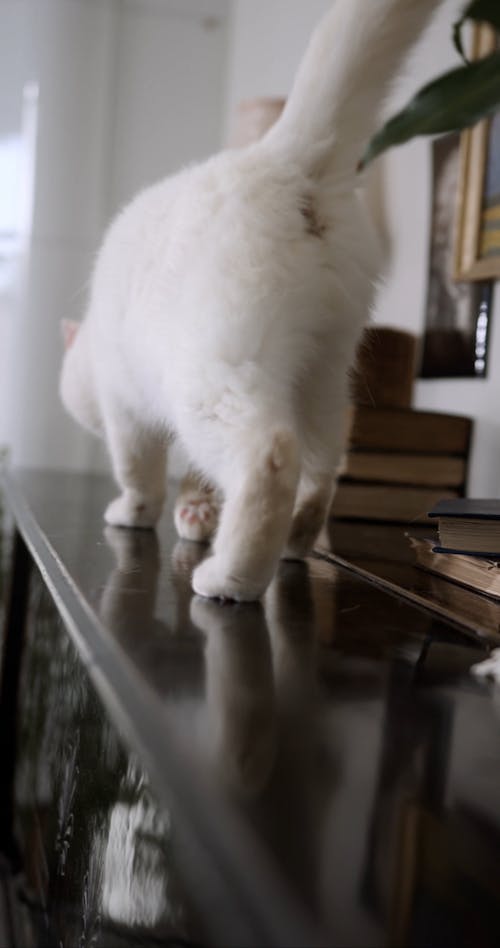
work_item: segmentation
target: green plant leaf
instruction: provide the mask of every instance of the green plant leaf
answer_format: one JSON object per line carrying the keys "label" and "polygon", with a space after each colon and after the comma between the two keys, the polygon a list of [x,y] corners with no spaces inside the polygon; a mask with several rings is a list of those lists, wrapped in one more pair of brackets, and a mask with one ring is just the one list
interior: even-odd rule
{"label": "green plant leaf", "polygon": [[482,59],[450,71],[423,87],[403,110],[390,119],[370,141],[360,162],[359,169],[363,168],[378,155],[393,145],[401,144],[417,136],[437,134],[460,130],[475,124],[478,120],[495,112],[500,107],[500,52],[496,52]]}
{"label": "green plant leaf", "polygon": [[466,62],[467,60],[463,47],[461,32],[465,20],[470,19],[475,21],[488,23],[495,28],[500,30],[500,3],[496,0],[472,0],[464,10],[461,17],[453,26],[453,41],[455,46],[459,53]]}
{"label": "green plant leaf", "polygon": [[461,31],[464,21],[463,17],[454,23],[452,36],[454,45],[457,51],[466,64],[469,62],[463,47]]}
{"label": "green plant leaf", "polygon": [[466,7],[462,15],[462,20],[469,19],[480,22],[485,22],[490,24],[500,30],[500,5],[498,0],[472,0]]}

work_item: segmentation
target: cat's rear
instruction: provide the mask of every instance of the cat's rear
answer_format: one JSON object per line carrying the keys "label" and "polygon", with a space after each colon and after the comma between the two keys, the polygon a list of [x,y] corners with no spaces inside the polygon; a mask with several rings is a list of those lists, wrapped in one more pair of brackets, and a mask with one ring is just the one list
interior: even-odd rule
{"label": "cat's rear", "polygon": [[370,306],[377,259],[376,245],[355,193],[355,167],[390,80],[437,3],[432,0],[339,0],[314,34],[283,115],[262,141],[241,151],[226,152],[143,193],[112,226],[98,260],[83,346],[77,338],[72,358],[79,368],[90,358],[89,385],[98,404],[117,480],[123,492],[106,511],[107,522],[128,526],[153,525],[163,503],[166,433],[172,432],[183,441],[194,466],[224,493],[224,506],[212,553],[194,572],[193,588],[202,595],[246,600],[259,597],[271,579],[280,554],[301,558],[310,550],[330,504],[335,470],[343,445],[347,371]]}

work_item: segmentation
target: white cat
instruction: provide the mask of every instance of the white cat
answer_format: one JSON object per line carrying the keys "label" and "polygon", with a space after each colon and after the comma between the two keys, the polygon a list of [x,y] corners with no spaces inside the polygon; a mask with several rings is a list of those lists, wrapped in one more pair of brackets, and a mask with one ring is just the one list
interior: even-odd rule
{"label": "white cat", "polygon": [[[344,435],[346,377],[362,327],[368,318],[377,268],[377,246],[357,194],[356,166],[390,82],[440,0],[337,0],[313,35],[282,116],[262,140],[243,149],[227,151],[143,191],[111,224],[96,263],[88,314],[65,356],[60,389],[65,406],[82,424],[105,437],[121,495],[108,506],[104,519],[111,525],[148,528],[156,523],[164,502],[167,440],[173,435],[181,439],[195,469],[222,494],[223,504],[212,552],[193,572],[193,589],[202,596],[256,600],[269,584],[281,555],[301,558],[310,550],[328,510]],[[193,484],[189,501],[177,508],[176,519],[180,535],[205,540],[216,523],[213,495]]]}

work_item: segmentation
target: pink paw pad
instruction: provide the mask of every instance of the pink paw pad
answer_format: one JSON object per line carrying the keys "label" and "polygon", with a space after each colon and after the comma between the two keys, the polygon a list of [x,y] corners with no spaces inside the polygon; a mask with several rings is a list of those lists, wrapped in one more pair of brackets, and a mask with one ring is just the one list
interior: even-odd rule
{"label": "pink paw pad", "polygon": [[190,525],[200,521],[207,523],[211,519],[213,512],[208,503],[204,502],[197,503],[193,501],[187,506],[182,507],[180,511],[180,515],[183,520],[187,520]]}
{"label": "pink paw pad", "polygon": [[178,506],[176,510],[176,523],[178,531],[183,538],[197,540],[203,540],[208,539],[215,529],[218,513],[216,505],[204,499],[191,498]]}

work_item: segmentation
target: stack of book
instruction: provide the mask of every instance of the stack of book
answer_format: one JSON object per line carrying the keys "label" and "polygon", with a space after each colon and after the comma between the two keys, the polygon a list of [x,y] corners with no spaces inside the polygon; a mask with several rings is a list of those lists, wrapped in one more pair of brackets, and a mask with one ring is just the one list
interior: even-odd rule
{"label": "stack of book", "polygon": [[462,497],[465,490],[472,424],[468,417],[439,412],[421,411],[407,407],[369,407],[365,405],[353,405],[349,429],[348,448],[341,468],[338,486],[331,510],[332,517],[407,523],[427,521],[428,512],[440,498]]}
{"label": "stack of book", "polygon": [[437,521],[438,540],[410,538],[417,565],[431,572],[496,598],[500,599],[500,499],[481,500],[466,498],[454,500],[441,500],[429,511],[429,516]]}
{"label": "stack of book", "polygon": [[366,330],[357,351],[355,363],[351,372],[351,412],[347,447],[331,512],[334,518],[400,523],[426,522],[428,512],[440,497],[461,497],[465,490],[472,425],[470,418],[441,412],[422,411],[411,408],[413,393],[417,348],[416,337],[407,332],[389,327],[372,326]]}

